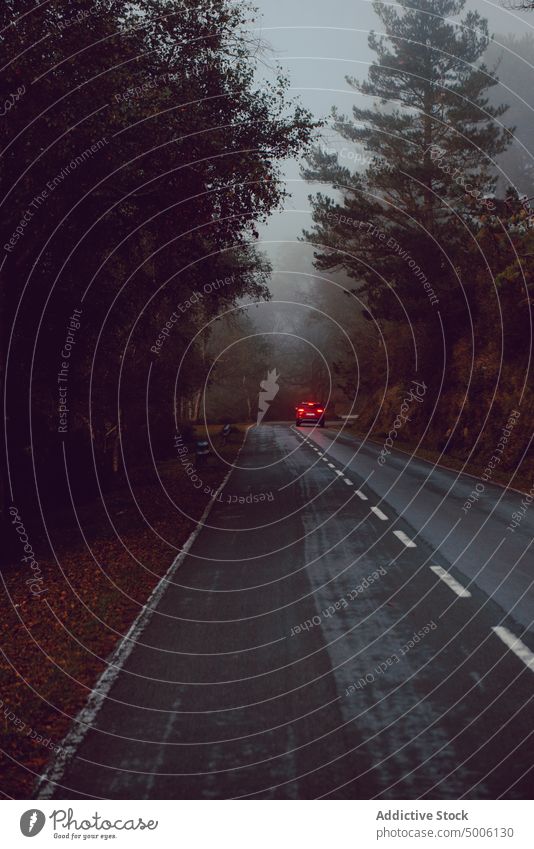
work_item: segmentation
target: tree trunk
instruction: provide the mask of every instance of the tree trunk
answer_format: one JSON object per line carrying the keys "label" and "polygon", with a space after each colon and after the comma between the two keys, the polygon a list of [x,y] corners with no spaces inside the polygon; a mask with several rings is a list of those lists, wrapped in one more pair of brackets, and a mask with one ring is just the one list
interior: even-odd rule
{"label": "tree trunk", "polygon": [[193,419],[196,423],[199,419],[200,411],[200,405],[202,396],[202,392],[200,389],[195,392],[193,403],[193,410],[194,412]]}

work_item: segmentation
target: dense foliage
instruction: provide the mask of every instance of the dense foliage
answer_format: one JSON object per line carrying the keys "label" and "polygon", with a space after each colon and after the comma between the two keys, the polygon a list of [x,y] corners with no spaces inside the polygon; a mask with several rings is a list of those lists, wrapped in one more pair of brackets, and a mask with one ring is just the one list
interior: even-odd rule
{"label": "dense foliage", "polygon": [[[369,320],[369,332],[357,334],[358,367],[348,358],[335,363],[339,382],[350,398],[358,395],[360,426],[387,433],[403,390],[416,375],[427,382],[429,390],[424,403],[404,427],[404,439],[419,440],[431,448],[456,452],[464,458],[490,447],[513,406],[521,403],[525,413],[506,462],[520,462],[530,443],[529,418],[533,403],[529,356],[532,340],[532,223],[534,217],[520,196],[530,187],[530,163],[525,155],[513,176],[525,184],[507,192],[506,151],[514,132],[503,123],[507,107],[498,101],[495,68],[484,63],[490,41],[486,21],[473,11],[460,16],[464,0],[419,0],[393,7],[377,1],[374,5],[384,35],[371,34],[369,43],[376,55],[365,82],[348,81],[353,88],[371,101],[367,108],[356,106],[350,119],[333,111],[333,124],[345,146],[341,151],[319,145],[313,152],[304,173],[308,180],[326,183],[328,190],[311,198],[314,226],[304,237],[314,246],[316,267],[331,272],[341,269],[356,283],[351,290],[354,309]],[[366,168],[351,171],[343,157],[347,142],[357,146]],[[490,61],[500,58],[492,47]]]}

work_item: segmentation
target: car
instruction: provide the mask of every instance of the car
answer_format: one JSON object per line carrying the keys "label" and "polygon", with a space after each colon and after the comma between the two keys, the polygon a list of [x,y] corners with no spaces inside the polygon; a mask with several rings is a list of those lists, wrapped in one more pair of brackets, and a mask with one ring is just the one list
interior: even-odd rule
{"label": "car", "polygon": [[326,409],[324,404],[314,401],[301,401],[295,409],[296,414],[295,418],[297,428],[305,422],[314,423],[323,428],[325,427],[325,423]]}

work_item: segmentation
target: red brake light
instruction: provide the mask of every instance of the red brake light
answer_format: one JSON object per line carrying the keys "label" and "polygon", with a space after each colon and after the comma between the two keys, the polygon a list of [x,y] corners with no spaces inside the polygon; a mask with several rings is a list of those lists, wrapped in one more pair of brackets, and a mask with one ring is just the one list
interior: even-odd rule
{"label": "red brake light", "polygon": [[304,412],[304,409],[303,408],[299,408],[298,407],[297,412],[302,413]]}
{"label": "red brake light", "polygon": [[322,408],[317,408],[317,412],[319,413],[323,413],[324,411],[324,409]]}

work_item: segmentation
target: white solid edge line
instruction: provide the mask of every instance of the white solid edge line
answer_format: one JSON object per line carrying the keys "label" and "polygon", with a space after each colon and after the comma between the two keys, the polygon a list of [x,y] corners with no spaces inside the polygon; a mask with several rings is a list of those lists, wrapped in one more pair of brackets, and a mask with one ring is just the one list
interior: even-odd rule
{"label": "white solid edge line", "polygon": [[[203,527],[218,496],[226,485],[234,467],[232,466],[214,495],[210,499],[196,526],[171,564],[165,574],[156,585],[133,623],[106,660],[106,667],[93,687],[84,706],[80,710],[74,719],[71,728],[61,742],[59,751],[36,782],[34,798],[45,799],[51,798],[64,774],[67,767],[91,727],[106,697],[136,644],[139,637],[151,618],[172,577],[188,554],[192,546]],[[250,429],[254,425],[250,425],[245,432],[245,437],[234,462],[237,461],[243,448]]]}
{"label": "white solid edge line", "polygon": [[416,543],[408,537],[406,533],[401,530],[394,530],[393,533],[406,547],[411,548],[417,547]]}
{"label": "white solid edge line", "polygon": [[522,641],[506,628],[502,626],[493,626],[492,629],[496,634],[505,644],[530,670],[534,672],[534,654]]}
{"label": "white solid edge line", "polygon": [[387,515],[382,512],[378,507],[372,506],[370,509],[378,518],[384,521],[388,520],[388,519]]}
{"label": "white solid edge line", "polygon": [[367,501],[368,499],[368,498],[362,491],[358,490],[356,490],[356,495],[362,500]]}
{"label": "white solid edge line", "polygon": [[439,566],[431,565],[430,568],[448,587],[460,597],[465,598],[471,597],[471,592],[468,590],[460,583],[446,570]]}

